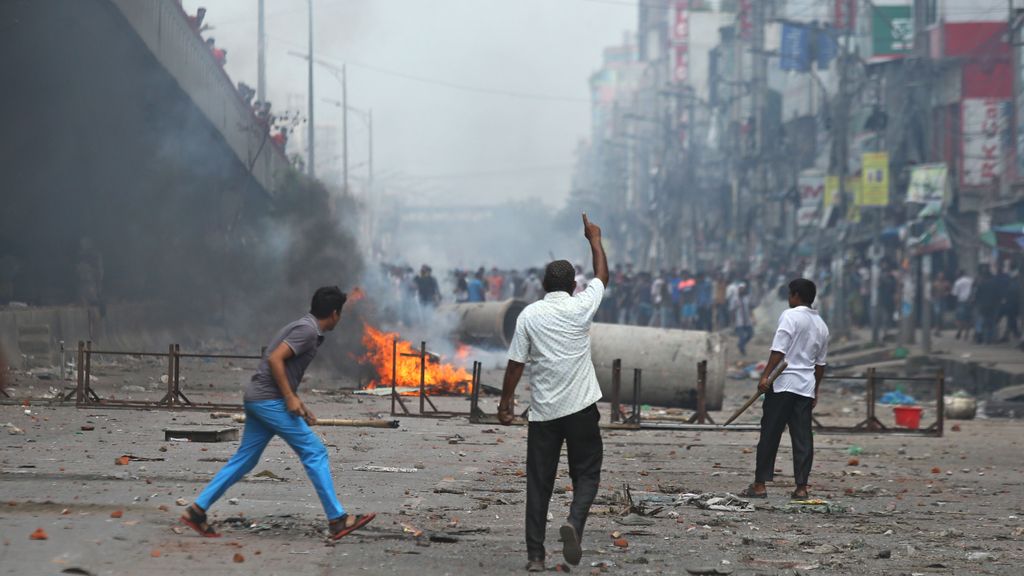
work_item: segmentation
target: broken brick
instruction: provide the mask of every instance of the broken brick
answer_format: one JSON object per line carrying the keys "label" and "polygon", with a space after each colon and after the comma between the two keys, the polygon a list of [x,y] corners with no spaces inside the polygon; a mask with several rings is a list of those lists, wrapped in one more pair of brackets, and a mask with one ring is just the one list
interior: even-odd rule
{"label": "broken brick", "polygon": [[233,562],[238,563],[243,563],[245,560],[244,556],[240,553],[235,553],[233,557]]}
{"label": "broken brick", "polygon": [[120,518],[124,515],[122,510],[116,510],[111,512],[110,517],[113,518]]}
{"label": "broken brick", "polygon": [[41,528],[37,528],[35,531],[30,534],[30,540],[48,540],[48,534]]}
{"label": "broken brick", "polygon": [[624,538],[618,538],[613,541],[613,545],[617,547],[625,549],[626,548],[628,548],[629,544],[627,540]]}

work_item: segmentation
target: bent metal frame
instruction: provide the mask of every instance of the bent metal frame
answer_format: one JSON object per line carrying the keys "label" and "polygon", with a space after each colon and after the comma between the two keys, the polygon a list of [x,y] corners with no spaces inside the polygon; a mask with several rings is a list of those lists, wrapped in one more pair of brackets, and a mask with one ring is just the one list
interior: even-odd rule
{"label": "bent metal frame", "polygon": [[[863,377],[826,377],[823,382],[830,380],[838,381],[865,381],[866,418],[854,426],[825,425],[812,415],[814,432],[825,434],[883,434],[937,437],[942,437],[944,432],[944,410],[945,376],[941,369],[933,376],[915,377],[879,374],[875,368],[869,368]],[[719,431],[756,431],[760,429],[759,424],[734,424],[727,427],[715,424],[706,413],[704,397],[706,393],[706,360],[698,363],[697,412],[686,422],[674,422],[655,419],[642,419],[640,407],[641,387],[642,383],[640,369],[634,369],[633,412],[619,424],[617,416],[620,412],[618,395],[620,384],[621,362],[617,360],[613,363],[612,406],[611,424],[604,427],[619,429],[696,430]],[[878,419],[876,412],[879,383],[894,382],[913,384],[933,384],[936,397],[934,408],[936,416],[935,421],[928,425],[915,429],[887,426]]]}
{"label": "bent metal frame", "polygon": [[[76,356],[77,386],[62,398],[66,400],[75,399],[76,407],[81,408],[167,409],[174,410],[210,410],[239,411],[243,409],[242,404],[230,403],[193,403],[183,392],[180,385],[180,358],[206,358],[252,360],[260,360],[263,356],[244,355],[182,353],[178,344],[169,345],[167,353],[94,350],[91,342],[79,341]],[[93,355],[149,357],[167,358],[167,386],[165,394],[160,401],[107,399],[100,396],[91,386],[91,364]]]}

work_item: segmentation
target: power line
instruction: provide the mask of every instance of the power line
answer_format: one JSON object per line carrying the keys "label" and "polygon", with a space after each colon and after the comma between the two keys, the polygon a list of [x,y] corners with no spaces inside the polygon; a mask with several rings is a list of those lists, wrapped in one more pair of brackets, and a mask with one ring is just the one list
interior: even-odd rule
{"label": "power line", "polygon": [[[441,86],[455,90],[525,99],[555,102],[590,103],[590,99],[522,92],[481,87],[467,85],[434,78],[424,77],[384,68],[368,64],[334,58],[319,56],[319,60],[338,63],[412,81]],[[271,38],[288,45],[300,48],[306,48],[298,44],[282,38],[271,36]]]}
{"label": "power line", "polygon": [[425,174],[419,175],[402,173],[400,178],[404,180],[431,180],[452,179],[486,177],[506,175],[530,175],[543,172],[563,171],[575,169],[575,166],[571,164],[557,164],[555,165],[541,165],[467,172],[435,174]]}

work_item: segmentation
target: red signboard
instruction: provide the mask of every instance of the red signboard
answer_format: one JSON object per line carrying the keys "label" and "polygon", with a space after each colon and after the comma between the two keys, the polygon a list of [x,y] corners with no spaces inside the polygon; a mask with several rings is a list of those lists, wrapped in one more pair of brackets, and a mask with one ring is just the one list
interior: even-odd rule
{"label": "red signboard", "polygon": [[857,12],[857,0],[835,0],[834,5],[834,20],[833,27],[837,30],[855,30]]}
{"label": "red signboard", "polygon": [[753,0],[740,0],[737,18],[738,32],[740,40],[749,40],[752,38],[753,26]]}

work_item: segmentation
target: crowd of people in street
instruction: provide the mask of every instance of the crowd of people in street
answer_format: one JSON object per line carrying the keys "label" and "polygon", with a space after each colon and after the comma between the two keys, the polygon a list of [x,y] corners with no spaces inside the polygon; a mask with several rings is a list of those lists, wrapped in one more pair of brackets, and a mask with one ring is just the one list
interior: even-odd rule
{"label": "crowd of people in street", "polygon": [[[778,266],[749,274],[726,270],[711,271],[663,270],[656,272],[636,270],[630,265],[615,265],[595,322],[708,331],[726,330],[735,335],[738,349],[744,356],[758,321],[773,323],[776,318],[756,318],[755,309],[767,298],[785,299],[784,284],[787,278],[801,276],[813,278],[819,287],[818,307],[826,318],[836,310],[834,283],[827,269],[819,268],[818,274],[810,274],[804,265],[793,271]],[[932,299],[932,329],[937,336],[955,328],[955,337],[984,344],[1021,340],[1019,312],[1024,288],[1018,269],[1008,263],[995,275],[987,265],[981,266],[974,275],[959,270],[955,276],[940,269],[935,272],[930,283]],[[398,313],[401,322],[409,327],[425,321],[439,303],[502,301],[513,298],[530,303],[543,298],[542,268],[504,269],[483,266],[473,269],[453,269],[438,279],[429,265],[424,264],[417,273],[411,266],[385,265],[381,268],[393,293],[391,300],[400,303]],[[878,280],[878,320],[882,337],[893,337],[899,328],[903,291],[903,271],[896,264],[882,263]],[[848,265],[845,290],[847,325],[864,329],[871,328],[870,303],[871,283],[869,262],[861,260]],[[593,276],[576,265],[577,290],[582,291]]]}

